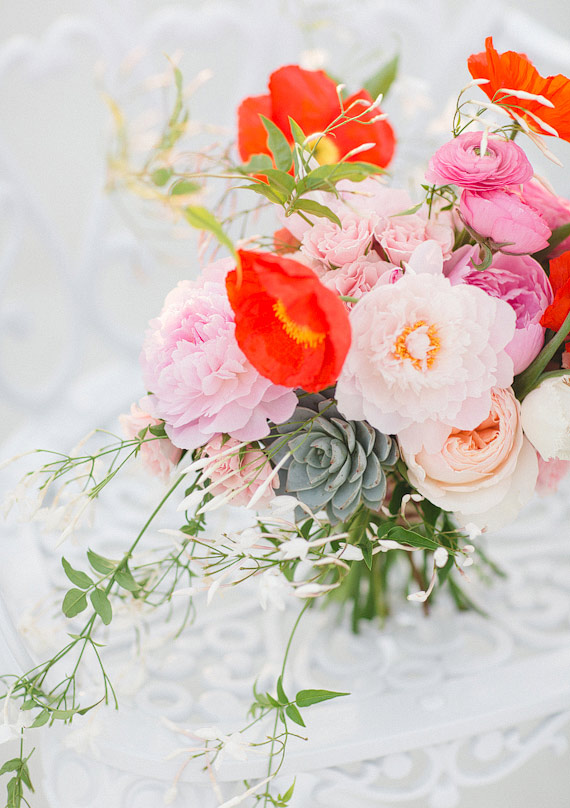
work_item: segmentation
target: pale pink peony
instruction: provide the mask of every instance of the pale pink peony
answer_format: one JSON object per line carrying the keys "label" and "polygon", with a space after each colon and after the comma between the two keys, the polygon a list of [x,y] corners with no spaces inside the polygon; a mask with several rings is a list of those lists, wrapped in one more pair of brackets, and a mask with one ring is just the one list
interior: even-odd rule
{"label": "pale pink peony", "polygon": [[259,374],[246,358],[236,342],[234,316],[227,298],[224,282],[225,274],[235,266],[231,259],[224,259],[208,268],[199,281],[183,281],[167,296],[160,316],[151,321],[144,340],[141,361],[145,386],[152,392],[152,402],[155,414],[166,422],[166,431],[174,444],[182,448],[193,449],[204,444],[215,434],[226,433],[240,440],[254,440],[268,435],[268,420],[278,423],[287,420],[295,409],[297,398],[292,390],[274,384]]}
{"label": "pale pink peony", "polygon": [[505,254],[531,254],[547,247],[551,231],[540,213],[521,199],[517,194],[504,190],[498,190],[479,192],[464,190],[460,200],[460,212],[466,224],[482,237],[490,239]]}
{"label": "pale pink peony", "polygon": [[515,256],[498,253],[494,255],[491,266],[486,270],[480,271],[473,268],[472,261],[478,261],[479,248],[466,246],[457,251],[452,258],[445,266],[444,271],[452,284],[465,283],[477,286],[488,294],[506,301],[514,310],[517,318],[515,335],[506,350],[513,360],[515,375],[521,373],[534,359],[543,347],[545,330],[539,323],[542,315],[553,299],[553,293],[548,277],[539,263],[527,255]]}
{"label": "pale pink peony", "polygon": [[[141,446],[138,456],[149,470],[154,474],[167,480],[172,470],[178,463],[182,453],[181,449],[173,445],[168,438],[153,438],[152,434],[147,433],[145,441]],[[140,432],[148,427],[161,425],[162,421],[148,412],[152,407],[151,397],[145,396],[137,403],[131,405],[130,413],[120,415],[119,419],[124,435],[130,439],[136,438]]]}
{"label": "pale pink peony", "polygon": [[473,524],[483,530],[495,530],[512,521],[533,495],[538,473],[537,453],[523,435],[520,414],[520,406],[510,388],[492,390],[491,408],[484,420],[475,429],[463,430],[454,428],[450,430],[440,451],[432,453],[425,450],[417,453],[403,452],[411,484],[430,501],[447,511],[454,511],[461,525]]}
{"label": "pale pink peony", "polygon": [[431,157],[426,175],[428,182],[441,185],[451,184],[474,191],[496,190],[511,185],[521,184],[530,180],[533,174],[533,169],[523,149],[514,142],[503,137],[489,136],[485,155],[480,153],[483,132],[466,132],[456,137],[445,144]]}
{"label": "pale pink peony", "polygon": [[[539,181],[533,179],[525,183],[522,190],[522,199],[539,212],[551,230],[570,223],[570,201],[553,193],[545,188]],[[570,237],[568,237],[549,253],[550,258],[556,257],[570,249]]]}
{"label": "pale pink peony", "polygon": [[539,468],[538,477],[536,485],[536,492],[541,496],[546,496],[556,492],[562,479],[570,472],[570,461],[562,460],[556,458],[546,461],[538,452],[538,460]]}
{"label": "pale pink peony", "polygon": [[[321,283],[341,295],[359,299],[378,285],[396,282],[402,274],[402,270],[387,262],[383,261],[375,253],[376,259],[362,260],[343,265],[341,268],[320,273]],[[353,307],[353,303],[347,302],[346,305],[349,310]]]}
{"label": "pale pink peony", "polygon": [[[343,370],[337,384],[338,409],[349,419],[358,420],[366,419],[374,427],[388,434],[396,434],[407,451],[419,451],[424,445],[428,451],[438,451],[453,425],[463,429],[474,429],[489,413],[492,387],[509,387],[513,378],[513,364],[505,349],[515,331],[515,313],[509,305],[472,286],[466,285],[453,286],[441,273],[441,255],[439,267],[429,256],[438,256],[428,241],[417,251],[410,263],[415,268],[394,284],[378,286],[362,298],[350,314],[353,339]],[[415,274],[423,263],[423,272]]]}
{"label": "pale pink peony", "polygon": [[[210,491],[214,496],[229,496],[228,503],[235,506],[246,506],[257,491],[273,471],[267,456],[261,450],[250,447],[240,450],[241,443],[231,437],[224,442],[220,434],[210,439],[203,449],[203,454],[212,459],[203,469],[204,476],[209,479],[213,485]],[[256,510],[267,507],[275,495],[275,489],[279,487],[279,478],[276,474],[256,503]],[[232,447],[236,447],[236,451],[228,453]]]}

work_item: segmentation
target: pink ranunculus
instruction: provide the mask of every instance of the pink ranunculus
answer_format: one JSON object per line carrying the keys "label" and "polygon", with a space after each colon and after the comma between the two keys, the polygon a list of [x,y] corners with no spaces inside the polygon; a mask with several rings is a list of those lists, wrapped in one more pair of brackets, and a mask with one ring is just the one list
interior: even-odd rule
{"label": "pink ranunculus", "polygon": [[[165,479],[169,477],[172,470],[178,463],[182,453],[181,449],[173,445],[168,438],[153,438],[152,434],[146,434],[148,439],[142,444],[138,455],[147,468],[154,474]],[[130,439],[136,438],[141,431],[151,426],[157,426],[163,422],[151,414],[148,409],[152,410],[151,396],[145,396],[137,403],[131,405],[130,413],[121,415],[119,419],[124,435]]]}
{"label": "pink ranunculus", "polygon": [[546,461],[538,452],[538,457],[539,471],[536,486],[536,492],[541,496],[546,496],[556,492],[562,479],[570,472],[570,461],[562,460],[556,458]]}
{"label": "pink ranunculus", "polygon": [[[324,272],[320,274],[321,283],[343,296],[355,297],[359,299],[380,284],[394,283],[402,276],[402,270],[390,263],[383,261],[374,253],[375,261],[372,257],[346,264],[338,269]],[[347,302],[346,306],[350,310],[355,304]]]}
{"label": "pink ranunculus", "polygon": [[543,347],[545,330],[539,323],[542,315],[553,299],[553,291],[547,276],[540,264],[528,255],[510,255],[499,253],[495,254],[490,268],[483,271],[475,270],[472,265],[472,261],[478,261],[478,247],[466,246],[457,251],[451,260],[446,263],[443,271],[452,284],[466,283],[479,287],[489,294],[505,301],[514,309],[517,318],[515,335],[506,349],[513,360],[515,375],[521,373],[534,359]]}
{"label": "pink ranunculus", "polygon": [[426,175],[427,181],[436,184],[453,184],[472,191],[486,191],[499,189],[527,182],[533,176],[533,169],[523,149],[512,141],[499,136],[489,136],[485,155],[480,153],[483,132],[466,132],[456,137],[445,144],[431,157]]}
{"label": "pink ranunculus", "polygon": [[[539,211],[551,230],[570,223],[570,201],[553,193],[545,188],[538,180],[533,179],[525,183],[522,190],[522,200]],[[549,257],[556,257],[570,249],[570,235],[549,253]]]}
{"label": "pink ranunculus", "polygon": [[[221,435],[216,435],[203,447],[203,454],[211,459],[203,469],[204,476],[210,479],[213,486],[209,491],[215,496],[230,495],[228,500],[229,504],[239,507],[247,504],[273,471],[267,456],[261,450],[251,447],[239,450],[240,442],[230,437],[225,443]],[[275,495],[275,489],[279,487],[279,478],[276,474],[255,505],[257,510],[267,507]],[[235,452],[230,451],[232,447],[237,447]]]}
{"label": "pink ranunculus", "polygon": [[466,224],[482,237],[490,239],[505,254],[531,254],[547,247],[551,231],[547,224],[538,211],[526,203],[515,193],[504,190],[497,190],[481,192],[464,190],[460,200],[460,212]]}
{"label": "pink ranunculus", "polygon": [[482,530],[495,530],[512,521],[526,502],[532,497],[538,474],[537,452],[523,435],[520,414],[520,406],[510,388],[493,390],[490,409],[486,417],[474,429],[462,430],[455,428],[450,430],[439,452],[422,451],[415,453],[404,452],[410,481],[415,488],[429,500],[445,510],[454,511],[461,525],[474,524]]}
{"label": "pink ranunculus", "polygon": [[371,246],[374,233],[374,222],[367,218],[361,217],[353,213],[347,208],[337,207],[337,213],[343,226],[339,228],[337,224],[324,218],[318,219],[313,226],[307,229],[304,234],[302,240],[301,252],[315,263],[317,269],[319,264],[325,268],[334,269],[364,258]]}
{"label": "pink ranunculus", "polygon": [[453,425],[463,429],[473,429],[485,418],[490,408],[492,387],[509,387],[513,378],[513,363],[504,348],[513,338],[516,318],[513,309],[507,304],[466,283],[454,287],[441,273],[441,254],[427,241],[418,248],[410,263],[410,271],[394,284],[380,285],[365,295],[350,313],[353,340],[335,391],[339,410],[350,420],[366,420],[374,427],[388,434],[395,434],[408,451],[419,451],[424,445],[428,451],[438,451]]}
{"label": "pink ranunculus", "polygon": [[228,300],[224,282],[225,274],[234,267],[233,259],[225,259],[209,266],[199,281],[183,281],[167,296],[160,316],[150,322],[143,345],[141,356],[144,383],[151,392],[154,414],[166,422],[165,430],[174,444],[182,448],[193,449],[204,444],[215,434],[226,433],[240,440],[255,440],[267,435],[269,431],[268,420],[279,424],[291,416],[297,403],[297,397],[291,389],[274,384],[259,373],[246,358],[236,342],[234,315]]}

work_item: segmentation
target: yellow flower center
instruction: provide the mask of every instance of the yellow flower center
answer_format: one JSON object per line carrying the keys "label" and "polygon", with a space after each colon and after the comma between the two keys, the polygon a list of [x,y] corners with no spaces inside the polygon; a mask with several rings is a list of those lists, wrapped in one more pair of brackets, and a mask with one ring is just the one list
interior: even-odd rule
{"label": "yellow flower center", "polygon": [[[333,164],[338,162],[340,158],[340,151],[333,137],[323,136],[318,141],[313,155],[319,164],[322,165]],[[311,142],[309,141],[308,146],[312,148]]]}
{"label": "yellow flower center", "polygon": [[428,326],[424,320],[418,320],[412,325],[406,326],[397,338],[394,344],[394,357],[402,360],[409,359],[416,370],[425,370],[432,367],[440,348],[437,328],[433,325]]}
{"label": "yellow flower center", "polygon": [[293,340],[304,347],[314,348],[321,344],[326,338],[325,333],[312,330],[309,326],[300,324],[294,321],[288,313],[282,300],[278,299],[273,306],[273,310],[277,318],[281,323],[286,334]]}

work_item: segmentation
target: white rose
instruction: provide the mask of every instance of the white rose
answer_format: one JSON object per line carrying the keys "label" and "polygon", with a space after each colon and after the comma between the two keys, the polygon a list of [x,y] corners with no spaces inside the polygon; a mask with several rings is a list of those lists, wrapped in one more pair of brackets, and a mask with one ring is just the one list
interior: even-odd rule
{"label": "white rose", "polygon": [[546,379],[536,388],[527,395],[522,404],[522,421],[523,429],[527,436],[544,460],[554,459],[570,460],[570,374]]}

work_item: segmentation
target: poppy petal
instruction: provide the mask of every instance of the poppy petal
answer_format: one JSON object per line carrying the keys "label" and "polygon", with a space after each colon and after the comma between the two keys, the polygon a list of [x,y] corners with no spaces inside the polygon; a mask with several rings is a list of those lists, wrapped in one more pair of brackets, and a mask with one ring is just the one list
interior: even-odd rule
{"label": "poppy petal", "polygon": [[267,95],[249,97],[243,100],[238,109],[238,147],[241,159],[245,161],[253,154],[270,154],[267,144],[267,134],[259,114],[271,119],[271,97]]}
{"label": "poppy petal", "polygon": [[288,118],[292,117],[307,135],[323,130],[340,112],[340,105],[334,81],[322,71],[309,71],[292,64],[281,68],[271,74],[269,84],[272,106],[272,120],[291,141],[291,132]]}
{"label": "poppy petal", "polygon": [[[390,162],[393,156],[395,148],[395,136],[391,125],[385,120],[377,121],[373,123],[363,123],[380,114],[381,110],[376,108],[370,113],[366,113],[360,120],[351,121],[338,128],[335,132],[336,143],[342,156],[363,143],[369,142],[376,144],[368,150],[359,153],[348,159],[358,161],[366,161],[385,168]],[[347,109],[354,100],[362,99],[372,103],[373,99],[367,91],[363,90],[348,97],[344,105]],[[362,112],[363,107],[359,105],[348,114],[354,117]]]}

